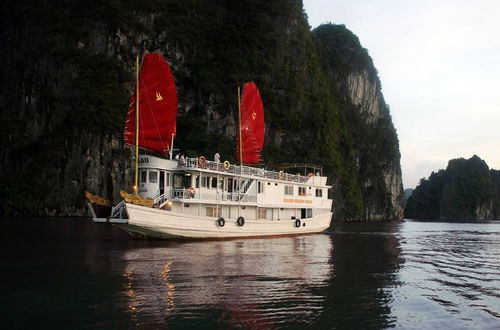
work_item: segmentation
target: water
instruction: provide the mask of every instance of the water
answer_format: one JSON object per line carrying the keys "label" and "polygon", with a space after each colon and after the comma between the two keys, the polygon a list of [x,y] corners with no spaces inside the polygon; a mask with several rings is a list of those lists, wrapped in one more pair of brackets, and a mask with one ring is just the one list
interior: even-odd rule
{"label": "water", "polygon": [[296,237],[215,241],[180,242],[131,240],[119,230],[103,224],[93,224],[87,219],[5,219],[1,220],[1,317],[4,328],[48,327],[69,328],[175,328],[194,328],[293,329],[301,328],[338,329],[412,328],[417,329],[500,329],[500,223],[465,224],[461,223],[408,222],[377,224],[343,223],[335,225],[332,233]]}

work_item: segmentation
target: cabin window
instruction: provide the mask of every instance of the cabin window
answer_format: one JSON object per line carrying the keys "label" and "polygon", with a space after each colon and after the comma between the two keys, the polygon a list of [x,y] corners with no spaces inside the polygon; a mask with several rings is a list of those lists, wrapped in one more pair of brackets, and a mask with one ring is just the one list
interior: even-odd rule
{"label": "cabin window", "polygon": [[201,180],[201,185],[203,188],[207,187],[207,177],[205,176],[203,176]]}
{"label": "cabin window", "polygon": [[157,183],[158,181],[158,173],[155,171],[149,171],[149,182],[152,183]]}
{"label": "cabin window", "polygon": [[306,196],[306,187],[300,187],[299,186],[298,191],[299,196]]}
{"label": "cabin window", "polygon": [[178,189],[183,187],[183,176],[179,174],[174,174],[174,180],[173,185],[175,189]]}
{"label": "cabin window", "polygon": [[142,183],[146,183],[147,181],[147,171],[141,171],[140,182]]}
{"label": "cabin window", "polygon": [[218,217],[220,216],[220,212],[221,210],[219,206],[219,208],[215,207],[214,207],[208,206],[210,207],[206,207],[206,216],[211,217]]}
{"label": "cabin window", "polygon": [[259,208],[258,211],[258,213],[257,218],[260,219],[266,219],[267,217],[267,209],[263,208]]}
{"label": "cabin window", "polygon": [[195,187],[198,188],[199,188],[199,185],[200,181],[199,183],[200,180],[198,175],[196,175],[195,178]]}
{"label": "cabin window", "polygon": [[264,186],[265,188],[264,182],[258,182],[258,193],[264,193]]}
{"label": "cabin window", "polygon": [[316,189],[316,197],[322,197],[322,189]]}
{"label": "cabin window", "polygon": [[217,179],[216,177],[212,177],[211,180],[211,188],[216,189],[217,187]]}
{"label": "cabin window", "polygon": [[293,186],[285,186],[285,195],[293,195]]}

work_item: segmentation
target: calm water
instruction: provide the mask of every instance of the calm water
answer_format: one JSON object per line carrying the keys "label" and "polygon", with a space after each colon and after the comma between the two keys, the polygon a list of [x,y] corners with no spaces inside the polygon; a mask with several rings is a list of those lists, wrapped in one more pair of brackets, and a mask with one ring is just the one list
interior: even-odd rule
{"label": "calm water", "polygon": [[463,224],[457,223],[409,222],[379,224],[336,224],[332,233],[288,238],[251,239],[199,242],[133,241],[116,229],[84,219],[4,219],[1,234],[1,316],[3,328],[47,327],[68,328],[219,328],[268,329],[286,328],[349,329],[409,328],[420,329],[500,329],[500,223]]}

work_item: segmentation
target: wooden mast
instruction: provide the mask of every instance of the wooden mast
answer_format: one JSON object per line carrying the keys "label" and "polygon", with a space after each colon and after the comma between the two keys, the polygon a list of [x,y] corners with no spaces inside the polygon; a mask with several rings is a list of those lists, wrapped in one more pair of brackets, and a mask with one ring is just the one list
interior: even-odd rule
{"label": "wooden mast", "polygon": [[137,195],[139,190],[138,187],[138,166],[139,144],[139,55],[136,58],[136,98],[135,102],[136,106],[135,129],[135,161],[134,182],[134,194]]}
{"label": "wooden mast", "polygon": [[240,165],[242,165],[243,164],[242,159],[242,143],[241,124],[241,103],[240,92],[240,88],[238,85],[238,107],[239,125],[239,147],[240,161]]}
{"label": "wooden mast", "polygon": [[[242,150],[242,144],[241,123],[241,101],[240,92],[240,88],[238,85],[238,107],[239,127],[239,144],[240,164],[240,174],[244,173],[243,172]],[[238,218],[240,217],[241,213],[241,179],[237,177],[237,183],[238,203]]]}

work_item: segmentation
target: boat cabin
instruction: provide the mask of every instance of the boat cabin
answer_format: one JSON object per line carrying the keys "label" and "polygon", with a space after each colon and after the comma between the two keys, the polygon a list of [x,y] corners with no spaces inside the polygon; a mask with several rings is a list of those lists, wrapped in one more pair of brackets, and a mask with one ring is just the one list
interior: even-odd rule
{"label": "boat cabin", "polygon": [[163,208],[176,212],[202,216],[232,218],[242,216],[248,219],[265,219],[270,220],[310,218],[323,213],[330,212],[332,202],[328,197],[327,178],[321,175],[320,167],[304,175],[286,173],[282,171],[273,171],[242,165],[235,165],[225,162],[208,161],[204,157],[196,158],[187,158],[183,160],[170,160],[148,155],[142,155],[139,159],[139,192],[141,196],[154,199],[156,204]]}

